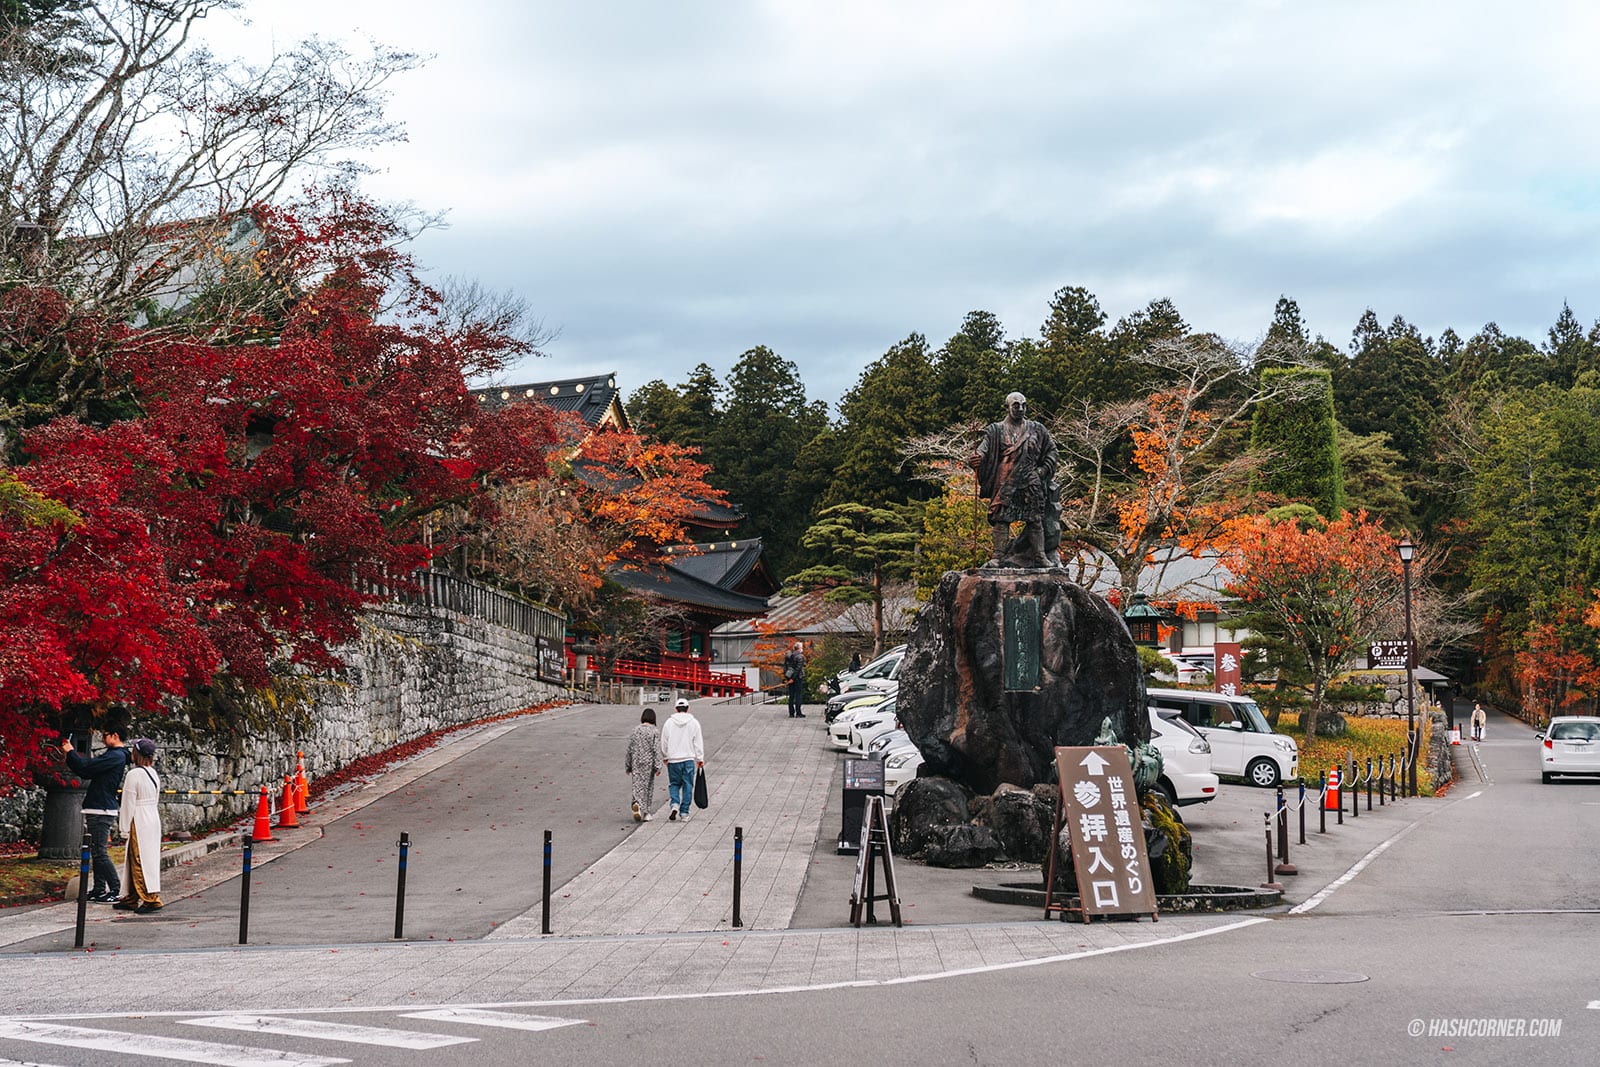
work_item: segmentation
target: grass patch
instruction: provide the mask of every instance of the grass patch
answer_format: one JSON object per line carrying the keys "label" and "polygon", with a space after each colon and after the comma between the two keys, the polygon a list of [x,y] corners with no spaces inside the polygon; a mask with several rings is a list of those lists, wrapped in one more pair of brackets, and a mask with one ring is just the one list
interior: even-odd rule
{"label": "grass patch", "polygon": [[[1279,717],[1277,731],[1293,738],[1299,749],[1299,773],[1307,783],[1314,783],[1337,763],[1347,771],[1349,756],[1353,753],[1359,772],[1364,774],[1368,757],[1373,760],[1375,771],[1378,759],[1403,754],[1406,740],[1406,724],[1404,720],[1346,716],[1347,731],[1343,736],[1308,740],[1301,729],[1297,713],[1284,712]],[[1418,790],[1425,795],[1433,795],[1434,783],[1425,765],[1418,765]],[[1417,720],[1422,731],[1421,752],[1427,752],[1432,720],[1424,717]]]}

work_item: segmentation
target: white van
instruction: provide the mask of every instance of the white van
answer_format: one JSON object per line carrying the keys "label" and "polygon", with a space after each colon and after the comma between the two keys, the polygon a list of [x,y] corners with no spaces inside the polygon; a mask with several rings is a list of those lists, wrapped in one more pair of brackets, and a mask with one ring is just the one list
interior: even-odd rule
{"label": "white van", "polygon": [[1147,694],[1150,705],[1156,709],[1176,711],[1205,737],[1211,746],[1212,769],[1216,774],[1242,777],[1255,786],[1271,787],[1298,775],[1298,749],[1293,739],[1274,732],[1255,702],[1249,698],[1195,690],[1149,688]]}

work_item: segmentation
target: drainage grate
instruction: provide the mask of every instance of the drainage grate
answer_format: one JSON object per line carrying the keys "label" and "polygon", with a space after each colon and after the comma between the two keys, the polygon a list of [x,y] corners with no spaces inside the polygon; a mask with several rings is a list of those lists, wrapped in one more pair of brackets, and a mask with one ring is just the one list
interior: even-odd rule
{"label": "drainage grate", "polygon": [[1252,977],[1268,981],[1307,984],[1345,984],[1369,981],[1369,976],[1355,972],[1303,969],[1286,969],[1253,972]]}

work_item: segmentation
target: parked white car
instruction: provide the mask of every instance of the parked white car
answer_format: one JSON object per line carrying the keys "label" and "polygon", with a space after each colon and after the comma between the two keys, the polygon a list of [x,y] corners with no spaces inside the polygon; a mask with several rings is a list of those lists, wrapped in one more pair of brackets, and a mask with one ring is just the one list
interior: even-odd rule
{"label": "parked white car", "polygon": [[890,733],[900,728],[896,712],[897,700],[889,699],[868,712],[855,717],[850,727],[848,753],[862,757],[868,756],[869,745],[879,737]]}
{"label": "parked white car", "polygon": [[1177,711],[1164,711],[1153,706],[1149,710],[1152,743],[1162,755],[1163,771],[1154,788],[1165,797],[1170,806],[1178,807],[1207,802],[1217,797],[1219,778],[1212,770],[1212,749],[1207,739],[1185,721]]}
{"label": "parked white car", "polygon": [[825,723],[831,723],[841,712],[865,699],[880,701],[897,694],[897,683],[891,680],[888,684],[881,686],[847,690],[829,698],[825,707],[824,716]]}
{"label": "parked white car", "polygon": [[853,689],[868,688],[873,680],[891,676],[906,652],[907,646],[903,644],[892,648],[865,664],[856,671],[842,670],[833,678],[832,685],[837,694]]}
{"label": "parked white car", "polygon": [[1221,775],[1239,776],[1255,786],[1270,787],[1298,775],[1298,750],[1294,739],[1274,732],[1255,702],[1249,698],[1195,690],[1151,688],[1146,691],[1150,704],[1159,709],[1175,711],[1210,743],[1212,751],[1212,772]]}
{"label": "parked white car", "polygon": [[890,748],[884,755],[884,780],[886,795],[893,796],[906,783],[917,776],[918,769],[924,761],[920,751],[913,745],[908,743],[902,747]]}
{"label": "parked white car", "polygon": [[876,713],[879,707],[894,698],[881,694],[875,694],[873,698],[861,699],[848,706],[827,724],[830,743],[841,750],[851,748],[851,730],[858,718]]}
{"label": "parked white car", "polygon": [[1600,717],[1588,716],[1562,716],[1550,718],[1547,729],[1536,736],[1540,742],[1540,766],[1542,782],[1549,784],[1555,775],[1600,775]]}

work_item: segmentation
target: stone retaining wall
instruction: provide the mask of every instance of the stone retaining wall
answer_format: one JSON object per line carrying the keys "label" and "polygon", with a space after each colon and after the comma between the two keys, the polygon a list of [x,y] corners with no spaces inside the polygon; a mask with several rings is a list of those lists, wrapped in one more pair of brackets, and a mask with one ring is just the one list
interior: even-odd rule
{"label": "stone retaining wall", "polygon": [[[360,640],[339,652],[347,667],[336,675],[312,678],[311,728],[301,736],[245,737],[214,750],[184,750],[176,744],[166,745],[157,766],[165,790],[247,790],[249,795],[164,796],[161,813],[165,831],[184,830],[211,825],[254,810],[259,788],[265,784],[275,803],[282,791],[284,773],[294,770],[297,752],[304,751],[307,776],[314,778],[334,772],[358,757],[379,752],[445,727],[517,710],[567,695],[565,687],[537,680],[536,636],[437,606],[389,604],[365,615]],[[35,837],[39,831],[40,791],[29,790],[0,802],[0,841]],[[550,615],[540,624],[559,640],[560,618]],[[144,724],[135,722],[136,736]]]}

